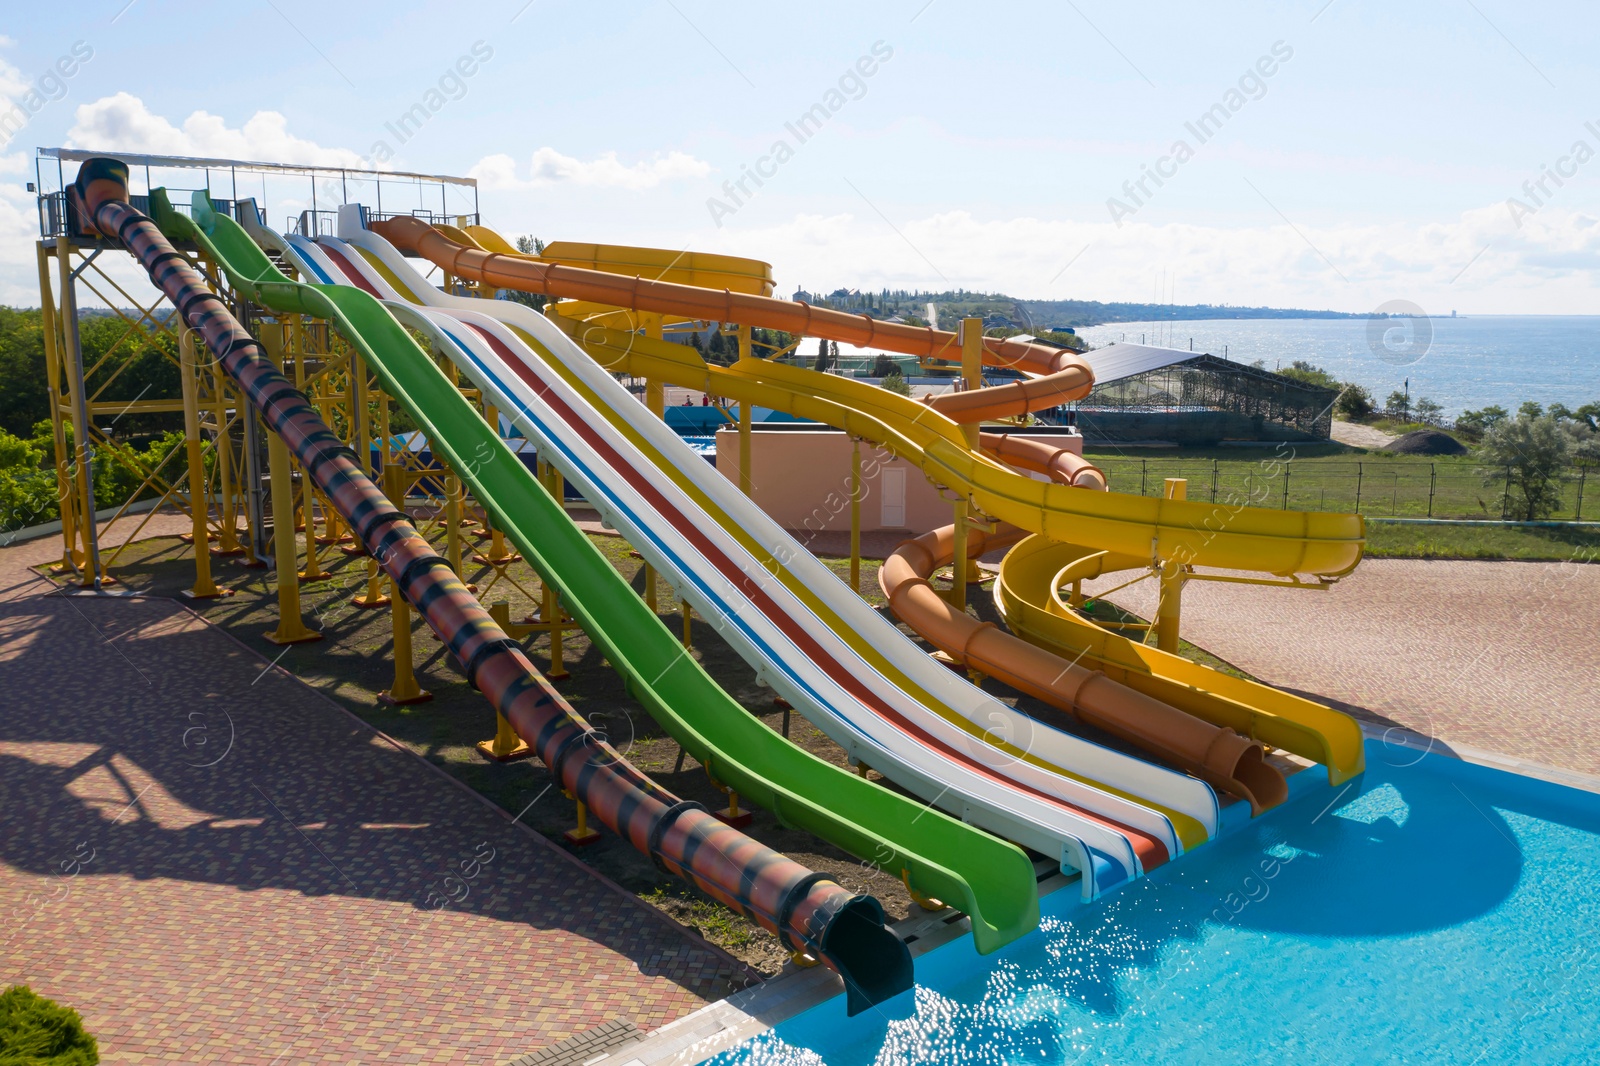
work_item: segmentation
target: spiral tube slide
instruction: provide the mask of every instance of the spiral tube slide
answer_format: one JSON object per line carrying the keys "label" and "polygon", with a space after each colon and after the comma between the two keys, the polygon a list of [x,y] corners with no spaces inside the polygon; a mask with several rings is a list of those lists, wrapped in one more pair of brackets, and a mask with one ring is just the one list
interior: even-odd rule
{"label": "spiral tube slide", "polygon": [[[711,289],[547,262],[529,256],[462,245],[416,217],[399,216],[372,224],[372,229],[401,251],[425,257],[456,276],[480,280],[492,286],[717,322],[732,322],[924,357],[960,359],[960,344],[955,334],[930,327],[915,327],[759,295]],[[1093,384],[1093,372],[1076,352],[1012,339],[984,338],[983,362],[1036,376],[995,388],[953,393],[933,399],[928,405],[956,422],[967,423],[1056,406],[1083,397]]]}
{"label": "spiral tube slide", "polygon": [[[718,821],[702,808],[661,789],[592,732],[489,617],[448,566],[362,471],[356,457],[329,429],[303,394],[294,388],[153,222],[128,204],[126,164],[99,156],[82,164],[73,191],[82,217],[130,250],[298,459],[405,596],[465,668],[469,680],[535,749],[561,782],[608,826],[669,871],[773,932],[790,948],[813,951],[844,978],[851,1014],[911,988],[912,973],[908,950],[885,927],[879,902],[848,891]],[[386,321],[401,338],[404,331],[374,302],[336,297],[303,286],[267,283],[248,294],[279,310],[329,317],[359,348],[369,327]],[[384,383],[404,399],[410,392],[397,380]],[[420,384],[454,392],[440,374],[438,380]]]}

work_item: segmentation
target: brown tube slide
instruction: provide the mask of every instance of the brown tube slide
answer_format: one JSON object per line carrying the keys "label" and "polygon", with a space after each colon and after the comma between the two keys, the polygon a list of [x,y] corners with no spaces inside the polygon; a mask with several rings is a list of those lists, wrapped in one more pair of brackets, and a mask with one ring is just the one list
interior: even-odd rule
{"label": "brown tube slide", "polygon": [[1104,473],[1088,460],[1070,450],[1056,448],[1047,443],[996,433],[980,433],[980,446],[1013,467],[1043,474],[1062,484],[1103,492],[1108,485]]}
{"label": "brown tube slide", "polygon": [[[418,218],[398,216],[371,224],[371,229],[404,253],[423,256],[455,276],[495,287],[599,303],[633,310],[682,315],[692,319],[754,326],[924,357],[960,360],[961,350],[956,334],[931,328],[881,322],[864,316],[774,298],[627,276],[486,251],[461,245]],[[1036,376],[1003,386],[946,394],[930,401],[930,406],[958,423],[972,423],[1055,406],[1085,396],[1094,382],[1092,370],[1078,353],[1035,343],[999,338],[984,338],[984,363]]]}
{"label": "brown tube slide", "polygon": [[[1283,774],[1264,760],[1263,746],[1226,728],[1219,728],[1113,680],[1101,672],[1081,667],[957,609],[931,588],[929,576],[954,558],[954,526],[948,526],[904,543],[883,563],[878,580],[894,614],[926,639],[961,663],[1070,713],[1085,722],[1132,743],[1224,791],[1249,802],[1254,815],[1279,804],[1288,796]],[[968,556],[972,560],[987,552],[1007,547],[1028,535],[1024,530],[1004,525],[995,535],[976,530],[969,531]]]}

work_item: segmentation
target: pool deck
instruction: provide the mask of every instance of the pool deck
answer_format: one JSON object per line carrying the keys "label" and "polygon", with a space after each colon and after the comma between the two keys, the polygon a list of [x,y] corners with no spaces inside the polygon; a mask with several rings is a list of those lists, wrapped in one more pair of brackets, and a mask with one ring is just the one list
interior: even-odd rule
{"label": "pool deck", "polygon": [[[275,668],[170,599],[65,597],[26,568],[53,558],[58,538],[0,549],[0,797],[9,813],[0,829],[0,987],[18,981],[81,1011],[107,1062],[351,1063],[501,1062],[622,1018],[650,1031],[745,983],[740,966],[281,670]],[[174,533],[183,523],[163,515],[146,532]]]}
{"label": "pool deck", "polygon": [[[1269,683],[1345,710],[1378,729],[1394,726],[1420,736],[1587,774],[1600,772],[1600,565],[1569,562],[1502,562],[1370,559],[1328,591],[1312,591],[1207,582],[1192,582],[1183,590],[1183,637]],[[1148,618],[1156,607],[1153,582],[1144,581],[1109,597],[1120,606]],[[1120,583],[1114,576],[1084,585],[1086,593]]]}

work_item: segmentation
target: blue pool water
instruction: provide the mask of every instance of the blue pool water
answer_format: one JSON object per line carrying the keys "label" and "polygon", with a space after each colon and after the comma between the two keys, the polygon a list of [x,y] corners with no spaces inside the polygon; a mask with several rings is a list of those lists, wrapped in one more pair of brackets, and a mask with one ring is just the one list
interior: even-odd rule
{"label": "blue pool water", "polygon": [[1078,905],[1070,888],[1045,898],[1042,929],[992,956],[979,957],[967,937],[917,959],[918,988],[880,1011],[846,1019],[840,996],[711,1061],[721,1064],[1009,1064],[1116,1063],[1182,1064],[1355,1063],[1600,1063],[1600,797],[1442,757],[1368,743],[1368,772],[1343,790],[1323,790],[1261,819],[1095,904]]}

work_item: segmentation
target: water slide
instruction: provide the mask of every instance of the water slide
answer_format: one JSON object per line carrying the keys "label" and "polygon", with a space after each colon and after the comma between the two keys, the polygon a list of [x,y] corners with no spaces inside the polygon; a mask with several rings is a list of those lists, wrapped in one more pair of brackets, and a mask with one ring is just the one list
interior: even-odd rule
{"label": "water slide", "polygon": [[[746,799],[773,811],[786,824],[802,827],[905,880],[919,894],[947,901],[970,915],[978,948],[990,952],[1037,926],[1038,907],[1032,863],[1016,847],[814,757],[775,734],[717,686],[548,494],[525,490],[490,496],[496,514],[510,517],[502,527],[624,677],[633,693],[660,724],[717,777]],[[278,237],[255,222],[247,205],[245,228],[256,242],[283,253],[303,275],[329,285],[349,278],[342,268],[360,257],[351,247]],[[405,325],[430,336],[445,351],[454,351],[458,342],[471,346],[482,359],[495,360],[473,327],[495,330],[492,322],[442,320],[395,301],[389,305]],[[258,276],[270,265],[256,248],[239,247],[230,219],[212,223],[212,242],[222,245],[229,264]],[[487,451],[473,449],[468,471],[487,468],[508,454],[498,439]],[[196,193],[196,217],[206,219],[210,206]],[[594,469],[602,462],[587,450],[581,458]],[[556,447],[545,441],[544,454],[556,460]],[[496,494],[500,487],[489,483],[484,490]],[[508,416],[513,407],[496,401]]]}
{"label": "water slide", "polygon": [[[705,616],[729,623],[723,633],[786,698],[861,760],[964,817],[1062,859],[1062,864],[1085,872],[1084,893],[1097,893],[1215,831],[1216,797],[1201,783],[1037,725],[938,666],[865,604],[678,439],[545,318],[516,303],[456,298],[436,291],[387,243],[356,225],[341,225],[341,233],[361,243],[359,250],[318,241],[354,283],[444,309],[468,323],[487,316],[514,326],[498,336],[505,351],[483,355],[470,340],[452,357],[505,402],[496,405],[544,446],[560,449],[568,436],[606,435],[616,456],[606,477],[569,457],[566,473]],[[701,575],[729,565],[761,578],[760,596],[726,599]],[[677,552],[659,530],[703,529],[706,544],[691,552]],[[673,508],[662,523],[637,520],[638,499],[655,493]],[[1134,794],[1171,796],[1194,813],[1155,812],[1131,799]],[[1110,793],[1084,774],[1060,773],[1060,761],[1120,780],[1128,790]],[[538,409],[539,403],[573,409],[552,426]],[[1135,835],[1135,850],[1106,831]],[[785,639],[795,651],[771,659]],[[991,743],[1007,732],[1018,744]],[[841,691],[839,678],[859,682]]]}
{"label": "water slide", "polygon": [[[778,935],[790,949],[812,951],[844,977],[852,1014],[912,987],[912,970],[907,949],[884,927],[882,906],[794,863],[654,784],[594,733],[537,671],[400,511],[385,497],[304,396],[289,383],[157,225],[128,204],[126,164],[103,157],[84,162],[73,188],[74,206],[90,233],[119,239],[137,259],[323,491],[394,582],[465,669],[468,678],[598,818],[665,868]],[[364,295],[288,283],[261,255],[253,273],[241,273],[210,236],[171,209],[157,189],[151,196],[174,238],[195,240],[226,271],[238,292],[275,310],[328,318],[372,364],[389,388],[458,461],[454,446],[483,440],[482,421],[386,312]],[[520,462],[486,463],[483,487],[539,494],[537,483],[516,485]],[[250,244],[235,226],[230,252]]]}
{"label": "water slide", "polygon": [[[931,416],[924,406],[863,383],[763,360],[743,360],[729,369],[709,366],[690,349],[591,321],[556,320],[606,368],[729,396],[830,424],[877,443],[921,466],[930,479],[968,494],[982,511],[1022,529],[1045,534],[1045,541],[1093,545],[1084,555],[1111,549],[1121,557],[1187,560],[1188,564],[1278,574],[1312,573],[1332,579],[1351,570],[1360,559],[1364,530],[1360,516],[1272,511],[1262,508],[1080,491],[1104,483],[1081,458],[1030,442],[985,439],[972,451],[955,421]],[[1166,656],[1140,656],[1130,640],[1099,630],[1095,641],[1069,645],[1039,637],[1019,622],[1018,632],[1083,667],[1103,672],[1206,721],[1324,764],[1332,780],[1339,783],[1360,772],[1364,757],[1359,728],[1353,720],[1307,701],[1281,700],[1273,689],[1233,679],[1204,667],[1179,668]],[[442,242],[417,220],[397,218],[374,226],[399,244],[470,280],[507,279],[515,287],[592,301],[627,298],[616,278],[601,281],[567,264],[532,263],[519,270],[513,254],[481,251],[469,259],[458,241]],[[746,323],[781,328],[801,308],[818,334],[856,343],[867,327],[856,317],[747,295],[738,304]],[[682,317],[705,311],[706,297],[678,300],[679,284],[638,282],[654,308]],[[1212,743],[1193,733],[1203,746],[1188,749],[1179,765],[1214,765]],[[1260,780],[1248,753],[1227,775],[1235,782]],[[954,336],[915,329],[935,351],[948,352]],[[461,235],[493,247],[499,239],[480,226]],[[943,618],[908,618],[917,629],[937,630]],[[1052,703],[1069,703],[1077,687],[1053,693]],[[1055,483],[1046,484],[1011,467],[1047,473]],[[1243,793],[1257,805],[1265,797],[1247,786]],[[1140,668],[1166,670],[1147,683]],[[1012,414],[1032,405],[1013,396]],[[1220,700],[1204,697],[1224,690],[1232,694]],[[1166,699],[1181,687],[1183,700]]]}

